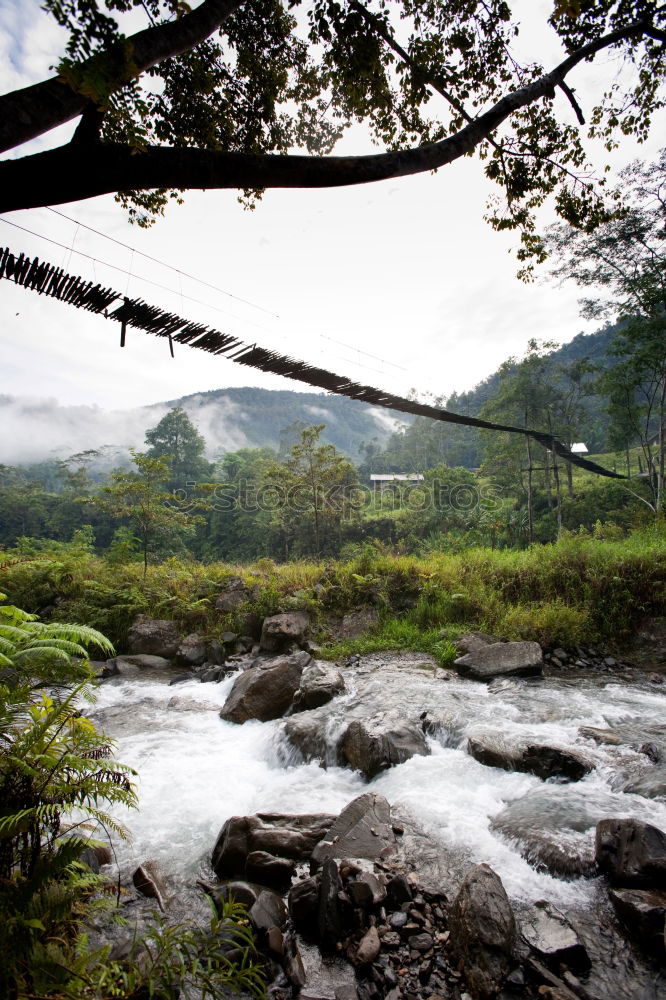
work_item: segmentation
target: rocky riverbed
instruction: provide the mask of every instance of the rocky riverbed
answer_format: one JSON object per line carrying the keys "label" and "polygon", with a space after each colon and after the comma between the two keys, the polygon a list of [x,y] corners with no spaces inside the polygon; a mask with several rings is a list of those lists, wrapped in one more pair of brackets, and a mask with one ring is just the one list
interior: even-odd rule
{"label": "rocky riverbed", "polygon": [[[174,656],[151,661],[148,653],[107,665],[94,717],[118,743],[118,757],[139,770],[141,811],[126,818],[134,840],[115,849],[126,882],[141,863],[153,860],[168,913],[194,912],[197,881],[213,896],[231,881],[237,898],[245,892],[275,996],[331,1000],[414,997],[515,996],[653,998],[666,996],[663,968],[666,847],[650,829],[666,830],[664,689],[658,674],[636,673],[600,654],[582,656],[575,650],[538,664],[536,650],[514,650],[520,666],[484,683],[470,678],[470,659],[455,671],[442,671],[429,657],[408,653],[375,654],[340,666],[318,662],[301,635],[266,630],[268,648],[238,646],[227,662],[172,666]],[[370,802],[377,815],[366,822],[376,853],[344,838],[345,811]],[[461,659],[494,645],[490,636],[460,648]],[[143,920],[156,898],[143,902],[135,890],[128,903]],[[479,661],[506,660],[513,651],[503,648],[500,655],[484,652]],[[306,818],[315,815],[313,831],[305,837]]]}

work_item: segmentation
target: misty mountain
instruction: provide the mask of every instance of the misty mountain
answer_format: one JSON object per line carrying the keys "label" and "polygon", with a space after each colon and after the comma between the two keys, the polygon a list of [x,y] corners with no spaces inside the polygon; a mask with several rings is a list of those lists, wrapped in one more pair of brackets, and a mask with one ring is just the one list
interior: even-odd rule
{"label": "misty mountain", "polygon": [[189,395],[182,398],[128,410],[109,411],[93,405],[63,405],[52,399],[34,399],[0,395],[0,415],[4,432],[0,441],[0,463],[23,466],[68,456],[89,449],[104,449],[98,467],[109,469],[124,461],[130,448],[143,449],[146,430],[154,426],[173,407],[182,406],[206,440],[208,459],[215,459],[227,452],[245,448],[290,446],[296,435],[295,425],[326,424],[322,438],[353,459],[359,459],[359,444],[375,439],[383,445],[399,425],[411,423],[412,417],[339,396],[313,392],[306,393],[246,387],[222,389]]}
{"label": "misty mountain", "polygon": [[[207,457],[213,460],[230,451],[268,446],[278,450],[291,445],[297,437],[297,425],[326,424],[322,439],[357,462],[361,461],[360,444],[372,442],[377,452],[396,443],[392,433],[413,426],[416,433],[423,417],[414,424],[414,417],[336,395],[245,387],[213,390],[129,410],[108,411],[92,405],[61,405],[56,400],[19,398],[0,394],[0,411],[4,432],[0,441],[0,463],[25,466],[67,456],[88,449],[104,449],[96,468],[104,472],[125,461],[130,447],[143,450],[145,431],[154,426],[173,406],[182,406],[207,442]],[[611,326],[590,335],[579,334],[552,354],[549,362],[554,370],[584,357],[601,366],[611,363],[606,353],[617,329]],[[445,458],[450,463],[476,467],[480,461],[478,434],[473,428],[447,427],[446,435],[451,445]],[[453,394],[446,403],[450,410],[476,417],[485,402],[496,394],[500,378],[496,372],[468,391]],[[608,420],[603,399],[592,396],[585,402],[586,418],[580,434],[593,452],[603,448]],[[412,469],[404,446],[413,444],[411,434],[403,439],[394,463],[397,470]],[[416,451],[412,448],[412,460],[417,461]]]}

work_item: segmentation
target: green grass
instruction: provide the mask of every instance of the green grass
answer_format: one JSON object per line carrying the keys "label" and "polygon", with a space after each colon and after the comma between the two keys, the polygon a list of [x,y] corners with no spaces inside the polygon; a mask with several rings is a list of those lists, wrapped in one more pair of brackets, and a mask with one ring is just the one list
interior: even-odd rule
{"label": "green grass", "polygon": [[[432,652],[445,662],[451,651],[436,648],[443,629],[447,639],[470,629],[483,629],[505,639],[529,639],[571,646],[586,641],[620,644],[630,637],[643,616],[663,614],[666,603],[666,529],[663,523],[618,539],[569,534],[555,544],[536,545],[522,551],[478,548],[455,554],[437,552],[423,558],[391,555],[367,545],[353,560],[325,563],[299,561],[278,566],[266,559],[247,566],[172,560],[150,567],[145,580],[138,564],[115,566],[81,549],[72,552],[61,546],[26,562],[22,553],[2,553],[0,587],[14,604],[39,613],[49,606],[53,617],[88,624],[107,634],[121,650],[130,624],[139,613],[174,620],[183,634],[198,631],[212,638],[227,630],[255,633],[264,616],[299,607],[310,614],[315,635],[335,641],[335,622],[345,613],[368,605],[380,609],[380,620],[375,630],[362,640],[363,648],[346,643],[330,647],[333,658],[356,652],[401,648]],[[216,613],[213,600],[235,574],[256,590],[254,599],[231,616]]]}
{"label": "green grass", "polygon": [[336,661],[346,659],[354,654],[363,655],[391,650],[404,650],[432,654],[439,666],[450,667],[458,654],[452,642],[442,635],[442,630],[434,629],[424,630],[416,624],[404,618],[390,617],[381,622],[377,629],[363,637],[330,644],[323,648],[319,656],[323,659]]}

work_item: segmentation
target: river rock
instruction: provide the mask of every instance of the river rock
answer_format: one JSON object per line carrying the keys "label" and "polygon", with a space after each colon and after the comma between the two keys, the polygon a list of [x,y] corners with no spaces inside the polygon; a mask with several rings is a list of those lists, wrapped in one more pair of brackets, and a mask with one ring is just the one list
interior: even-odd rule
{"label": "river rock", "polygon": [[172,621],[156,619],[143,615],[139,615],[128,631],[127,641],[128,649],[131,654],[148,654],[163,657],[170,660],[175,657],[180,641],[178,630]]}
{"label": "river rock", "polygon": [[303,640],[309,624],[309,618],[304,612],[289,612],[269,617],[264,620],[262,627],[260,643],[262,649],[271,652],[278,652],[295,643],[299,643]]}
{"label": "river rock", "polygon": [[212,866],[219,878],[244,877],[248,855],[256,851],[262,851],[275,857],[303,861],[309,859],[314,847],[325,837],[336,817],[328,814],[287,815],[283,814],[257,814],[252,816],[232,817],[226,821],[219,834],[212,855]]}
{"label": "river rock", "polygon": [[528,744],[524,745],[508,743],[501,733],[480,733],[468,738],[467,752],[480,763],[510,771],[514,770],[534,774],[543,779],[555,777],[563,781],[577,781],[593,769],[593,763],[576,751],[554,745]]}
{"label": "river rock", "polygon": [[359,770],[367,780],[371,780],[382,771],[407,760],[416,755],[427,756],[430,752],[422,728],[417,725],[381,717],[366,721],[355,720],[351,723],[343,735],[339,748],[340,758],[355,770]]}
{"label": "river rock", "polygon": [[301,651],[292,655],[273,658],[256,664],[238,676],[226,701],[220,712],[220,717],[227,721],[241,724],[251,719],[263,721],[279,718],[290,706],[294,696],[299,687],[302,673],[311,658],[309,654]]}
{"label": "river rock", "polygon": [[245,874],[248,879],[259,884],[284,891],[288,888],[295,873],[297,863],[293,860],[274,856],[264,851],[253,851],[248,854],[245,867]]}
{"label": "river rock", "polygon": [[283,943],[285,952],[283,963],[283,969],[286,977],[289,983],[300,998],[305,999],[302,992],[301,992],[307,981],[307,976],[302,957],[298,944],[294,935],[289,934]]}
{"label": "river rock", "polygon": [[481,733],[468,738],[467,753],[480,763],[490,767],[494,767],[509,771],[521,769],[523,747],[506,742],[501,734]]}
{"label": "river rock", "polygon": [[294,711],[300,711],[312,709],[322,706],[344,691],[345,687],[344,678],[338,669],[332,664],[322,661],[314,661],[305,668],[301,676],[300,686],[294,698]]}
{"label": "river rock", "polygon": [[379,936],[376,927],[372,926],[365,934],[361,940],[356,951],[356,960],[361,965],[368,965],[375,961],[379,955],[381,944]]}
{"label": "river rock", "polygon": [[103,677],[116,676],[130,676],[137,675],[143,671],[149,671],[168,670],[171,666],[170,661],[161,656],[146,654],[130,654],[116,657],[106,661],[102,673]]}
{"label": "river rock", "polygon": [[637,794],[647,798],[659,798],[666,797],[666,765],[656,765],[643,772],[638,778],[631,779],[622,784],[620,790],[624,792]]}
{"label": "river rock", "polygon": [[449,926],[453,951],[456,957],[464,961],[464,975],[467,986],[475,1000],[487,1000],[494,995],[511,968],[511,960],[516,938],[516,926],[513,912],[500,878],[487,864],[480,864],[468,872],[453,903],[449,917]]}
{"label": "river rock", "polygon": [[413,897],[412,885],[406,875],[399,874],[392,877],[387,884],[387,896],[390,902],[398,906],[411,901]]}
{"label": "river rock", "polygon": [[596,826],[595,855],[599,869],[607,875],[614,886],[629,887],[666,887],[666,834],[659,829],[637,819],[602,819]]}
{"label": "river rock", "polygon": [[531,744],[526,747],[522,756],[522,770],[532,773],[543,779],[554,777],[567,781],[575,781],[579,780],[592,770],[595,765],[581,754],[568,748],[560,747],[553,745]]}
{"label": "river rock", "polygon": [[231,901],[241,904],[250,909],[258,899],[258,891],[257,887],[251,885],[246,882],[237,880],[227,882],[221,886],[216,886],[207,890],[214,900],[219,912],[222,912],[222,904]]}
{"label": "river rock", "polygon": [[333,952],[338,942],[342,940],[345,935],[345,927],[339,898],[342,887],[337,864],[333,858],[328,857],[323,860],[320,880],[318,914],[318,939],[322,952]]}
{"label": "river rock", "polygon": [[636,938],[647,951],[662,959],[665,954],[666,892],[657,890],[625,889],[612,889],[609,894],[612,903],[620,920],[631,935]]}
{"label": "river rock", "polygon": [[287,909],[281,897],[275,892],[265,889],[260,892],[255,903],[251,907],[249,911],[249,917],[254,929],[261,931],[268,931],[273,927],[283,928],[287,918]]}
{"label": "river rock", "polygon": [[316,931],[319,902],[319,892],[320,880],[314,877],[310,877],[294,884],[289,891],[288,902],[289,911],[295,927],[307,937],[316,936]]}
{"label": "river rock", "polygon": [[387,899],[387,892],[386,888],[373,872],[360,872],[357,876],[355,881],[349,882],[347,888],[352,895],[356,894],[360,898],[364,898],[366,902],[357,904],[367,907],[373,907],[381,905]]}
{"label": "river rock", "polygon": [[593,877],[598,874],[595,860],[593,830],[604,808],[582,787],[570,784],[552,784],[548,783],[530,791],[520,798],[514,800],[492,819],[491,827],[507,839],[516,843],[522,857],[538,871],[546,871],[559,878]]}
{"label": "river rock", "polygon": [[521,930],[522,936],[529,946],[549,965],[557,971],[561,962],[573,969],[584,971],[590,967],[590,961],[587,952],[578,935],[568,920],[557,908],[547,901],[542,900],[537,902],[521,922]]}
{"label": "river rock", "polygon": [[205,640],[197,633],[192,633],[185,637],[179,644],[176,654],[176,662],[181,666],[193,667],[200,666],[206,661],[207,655],[207,648]]}
{"label": "river rock", "polygon": [[355,799],[345,807],[329,828],[325,838],[312,850],[311,865],[318,868],[327,857],[340,859],[344,858],[375,859],[390,852],[395,846],[395,835],[392,830],[389,802],[382,796],[368,791]]}
{"label": "river rock", "polygon": [[[486,646],[498,643],[499,640],[495,637],[486,633],[475,631],[464,634],[454,641],[454,645],[460,656],[474,653]],[[442,633],[442,638],[447,638],[446,633]]]}
{"label": "river rock", "polygon": [[132,876],[133,884],[142,895],[156,900],[161,910],[164,910],[167,897],[167,889],[164,877],[156,861],[152,860],[146,860],[135,871]]}
{"label": "river rock", "polygon": [[290,745],[295,748],[306,762],[313,760],[325,761],[327,754],[327,746],[325,730],[321,719],[308,713],[300,713],[287,718],[284,724],[283,732]]}
{"label": "river rock", "polygon": [[454,662],[454,666],[460,675],[476,680],[487,682],[498,676],[541,676],[543,672],[543,656],[541,648],[537,642],[498,642],[480,646],[474,651],[457,658]]}
{"label": "river rock", "polygon": [[173,675],[169,681],[169,686],[171,686],[190,681],[192,680],[194,675],[190,670],[186,672],[181,672]]}
{"label": "river rock", "polygon": [[224,589],[214,600],[214,607],[217,612],[223,614],[227,614],[235,611],[245,603],[251,599],[251,593],[240,577],[232,577],[226,584]]}

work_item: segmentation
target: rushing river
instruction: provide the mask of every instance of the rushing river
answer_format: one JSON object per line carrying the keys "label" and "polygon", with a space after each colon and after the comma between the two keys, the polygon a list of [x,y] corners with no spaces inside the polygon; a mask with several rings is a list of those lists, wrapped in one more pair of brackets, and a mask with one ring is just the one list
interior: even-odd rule
{"label": "rushing river", "polygon": [[[530,902],[543,897],[566,906],[581,907],[591,904],[596,882],[588,879],[564,880],[536,870],[521,855],[530,836],[549,837],[572,852],[591,850],[596,822],[604,816],[634,816],[666,829],[665,801],[618,790],[626,779],[653,766],[645,755],[626,746],[600,746],[579,736],[579,727],[633,726],[637,732],[661,732],[666,697],[656,685],[632,685],[598,677],[551,678],[541,681],[506,681],[488,686],[464,679],[442,680],[433,669],[419,669],[413,656],[387,655],[368,657],[359,670],[345,670],[348,692],[321,710],[332,746],[345,721],[386,707],[414,720],[424,711],[439,723],[438,736],[430,739],[431,756],[416,756],[380,775],[368,786],[357,773],[336,766],[320,767],[316,762],[304,763],[285,746],[281,721],[237,725],[220,720],[219,711],[233,685],[233,676],[216,685],[187,682],[169,687],[168,678],[112,679],[101,684],[93,716],[117,744],[117,758],[137,769],[140,810],[122,817],[132,834],[132,842],[119,848],[119,860],[127,864],[155,857],[168,872],[191,874],[207,861],[220,828],[228,816],[261,812],[336,812],[369,787],[384,795],[407,827],[411,847],[423,852],[424,864],[458,865],[487,861],[500,874],[511,898]],[[468,736],[483,732],[501,734],[505,739],[552,743],[582,750],[597,766],[582,781],[570,784],[547,783],[531,775],[482,766],[465,752]]]}

